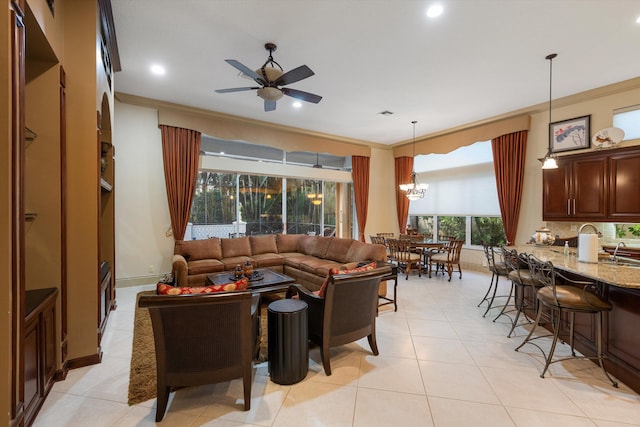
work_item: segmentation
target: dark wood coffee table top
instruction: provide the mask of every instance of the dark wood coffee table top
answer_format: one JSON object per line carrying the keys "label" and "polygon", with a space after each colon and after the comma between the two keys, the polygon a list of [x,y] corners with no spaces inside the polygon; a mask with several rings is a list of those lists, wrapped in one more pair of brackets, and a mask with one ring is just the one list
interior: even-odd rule
{"label": "dark wood coffee table top", "polygon": [[[296,282],[293,278],[266,268],[254,269],[254,275],[255,279],[250,280],[248,286],[247,290],[258,293],[279,291],[288,289],[286,285]],[[207,276],[206,281],[207,285],[217,285],[229,283],[229,282],[234,280],[232,271],[228,271],[224,272],[211,274]]]}

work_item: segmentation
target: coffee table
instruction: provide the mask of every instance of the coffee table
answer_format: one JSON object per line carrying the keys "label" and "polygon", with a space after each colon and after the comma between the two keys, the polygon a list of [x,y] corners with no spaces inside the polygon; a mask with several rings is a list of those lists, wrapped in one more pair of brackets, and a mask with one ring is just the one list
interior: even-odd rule
{"label": "coffee table", "polygon": [[[287,290],[289,284],[294,283],[295,279],[285,275],[266,268],[254,269],[253,279],[249,280],[247,291],[248,290],[254,293],[264,294],[284,291]],[[233,276],[233,272],[229,271],[207,275],[206,282],[207,285],[217,285],[229,283],[229,282],[234,280]]]}

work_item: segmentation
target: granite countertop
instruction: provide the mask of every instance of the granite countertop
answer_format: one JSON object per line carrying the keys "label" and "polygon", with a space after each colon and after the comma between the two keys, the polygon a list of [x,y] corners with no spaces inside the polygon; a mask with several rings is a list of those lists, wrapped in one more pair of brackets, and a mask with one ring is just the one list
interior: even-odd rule
{"label": "granite countertop", "polygon": [[551,261],[557,269],[579,274],[587,278],[596,280],[607,283],[614,286],[628,288],[640,289],[640,264],[636,267],[632,267],[621,265],[615,265],[607,259],[596,263],[587,263],[578,261],[575,248],[571,248],[569,256],[563,255],[563,247],[555,246],[538,246],[531,244],[524,244],[511,247],[516,249],[520,253],[526,253],[531,254],[543,261]]}

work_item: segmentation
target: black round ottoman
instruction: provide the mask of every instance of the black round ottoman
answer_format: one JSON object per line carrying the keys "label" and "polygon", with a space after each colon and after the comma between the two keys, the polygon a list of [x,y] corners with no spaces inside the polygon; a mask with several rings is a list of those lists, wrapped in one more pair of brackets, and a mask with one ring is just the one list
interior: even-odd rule
{"label": "black round ottoman", "polygon": [[308,370],[308,332],[307,325],[308,319],[306,302],[295,299],[282,299],[270,303],[268,307],[268,367],[271,380],[276,383],[285,385],[297,383],[306,377]]}

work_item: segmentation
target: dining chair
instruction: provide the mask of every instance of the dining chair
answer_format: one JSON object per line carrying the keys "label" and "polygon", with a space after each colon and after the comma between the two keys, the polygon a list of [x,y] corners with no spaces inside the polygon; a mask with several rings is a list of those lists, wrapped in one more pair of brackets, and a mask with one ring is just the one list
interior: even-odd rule
{"label": "dining chair", "polygon": [[[529,259],[532,278],[541,282],[541,286],[536,295],[538,301],[541,306],[538,309],[535,322],[528,335],[515,350],[516,352],[526,344],[532,344],[540,350],[545,358],[545,365],[540,375],[542,379],[548,369],[550,364],[574,358],[597,360],[600,367],[607,378],[616,389],[619,385],[609,374],[604,367],[603,339],[602,335],[603,313],[611,311],[613,305],[597,293],[600,289],[595,282],[573,280],[556,271],[551,261],[544,262],[530,254]],[[574,348],[574,326],[576,313],[595,315],[596,349],[596,356],[591,356],[576,355]],[[553,359],[554,354],[561,329],[561,321],[568,318],[569,324],[569,342],[572,356]],[[546,307],[550,312],[550,323],[552,330],[552,334],[534,335],[539,326],[542,315],[545,311],[542,306]],[[537,341],[546,337],[552,337],[551,345],[547,355]],[[563,284],[557,284],[558,280]]]}
{"label": "dining chair", "polygon": [[412,252],[412,247],[410,239],[387,239],[392,261],[397,265],[399,269],[405,273],[405,279],[408,279],[410,271],[415,267],[418,272],[418,276],[421,277],[422,269],[422,255]]}
{"label": "dining chair", "polygon": [[454,265],[457,266],[460,280],[462,275],[460,263],[460,257],[462,246],[464,242],[463,240],[450,240],[439,252],[435,251],[432,252],[429,258],[429,265],[428,272],[430,279],[434,264],[436,267],[436,275],[440,268],[443,272],[446,270],[449,276],[448,281],[451,281]]}

